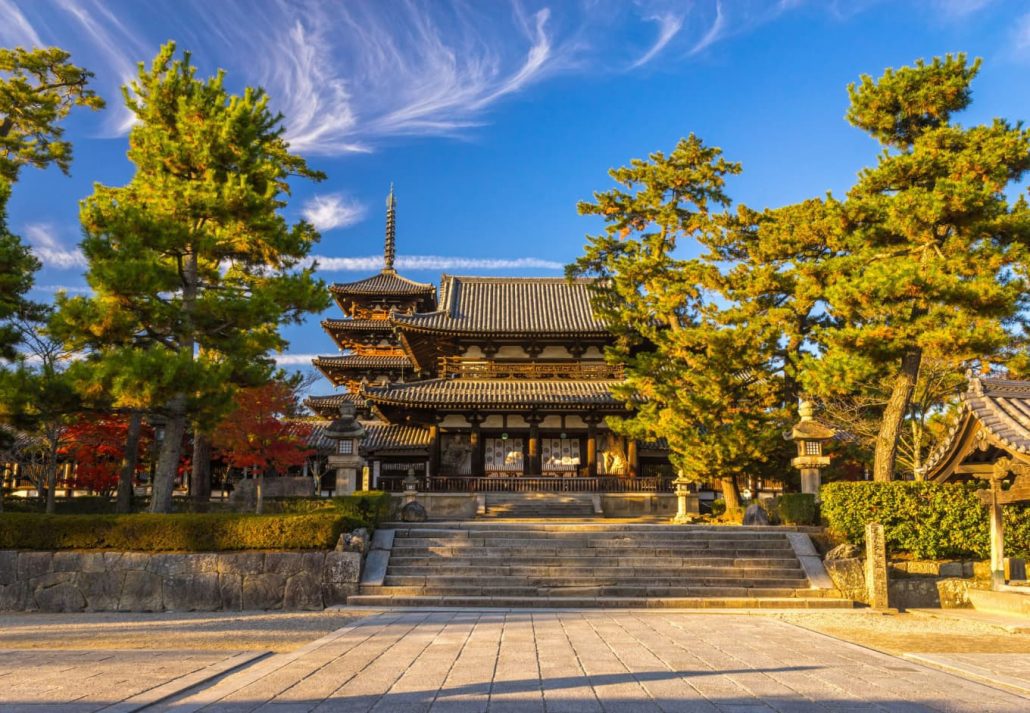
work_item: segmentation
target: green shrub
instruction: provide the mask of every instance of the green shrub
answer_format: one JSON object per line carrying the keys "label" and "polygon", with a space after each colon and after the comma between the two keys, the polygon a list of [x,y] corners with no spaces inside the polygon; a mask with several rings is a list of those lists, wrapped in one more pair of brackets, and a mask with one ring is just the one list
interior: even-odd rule
{"label": "green shrub", "polygon": [[102,549],[148,551],[213,551],[259,549],[329,549],[334,547],[341,533],[364,524],[336,512],[305,515],[252,515],[221,513],[204,514],[50,515],[23,513],[7,513],[0,515],[0,549],[58,550],[63,549]]}
{"label": "green shrub", "polygon": [[784,493],[778,498],[777,507],[779,518],[784,524],[793,525],[813,525],[817,523],[817,511],[814,494],[806,493]]}
{"label": "green shrub", "polygon": [[726,501],[720,498],[712,501],[711,506],[711,513],[713,517],[719,517],[723,515],[726,511]]}
{"label": "green shrub", "polygon": [[[879,522],[884,526],[887,549],[893,553],[908,553],[921,558],[972,557],[982,559],[989,556],[989,522],[987,510],[977,495],[977,484],[944,484],[928,482],[842,482],[825,485],[821,491],[823,520],[832,533],[856,544],[863,545],[866,522]],[[1011,556],[1030,556],[1030,506],[1004,506],[1006,553]]]}
{"label": "green shrub", "polygon": [[374,530],[379,523],[389,519],[392,508],[392,500],[390,494],[382,491],[367,491],[331,498],[285,498],[266,502],[267,511],[288,514],[303,514],[333,512],[359,523],[354,527],[362,526]]}

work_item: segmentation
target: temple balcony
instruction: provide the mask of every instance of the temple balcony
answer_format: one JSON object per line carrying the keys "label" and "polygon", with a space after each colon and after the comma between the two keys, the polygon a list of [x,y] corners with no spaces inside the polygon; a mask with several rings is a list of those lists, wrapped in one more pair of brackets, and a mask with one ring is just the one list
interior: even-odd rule
{"label": "temple balcony", "polygon": [[592,381],[621,380],[625,377],[622,365],[611,365],[603,362],[565,361],[550,361],[515,362],[484,360],[469,360],[458,357],[443,357],[438,360],[438,374],[442,378],[489,379],[517,379],[540,380],[559,379]]}

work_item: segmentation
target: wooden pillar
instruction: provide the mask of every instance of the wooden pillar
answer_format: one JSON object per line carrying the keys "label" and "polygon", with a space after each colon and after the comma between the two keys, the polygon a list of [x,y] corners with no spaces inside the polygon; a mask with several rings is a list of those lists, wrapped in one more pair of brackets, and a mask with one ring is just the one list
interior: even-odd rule
{"label": "wooden pillar", "polygon": [[597,460],[597,421],[592,418],[587,421],[587,434],[586,455],[587,477],[595,477],[598,475]]}
{"label": "wooden pillar", "polygon": [[639,469],[638,446],[636,439],[629,438],[627,444],[627,454],[629,477],[637,477]]}
{"label": "wooden pillar", "polygon": [[441,461],[441,444],[440,431],[438,423],[435,419],[429,425],[429,432],[431,441],[430,446],[430,455],[429,472],[426,477],[435,477],[441,474],[439,472]]}
{"label": "wooden pillar", "polygon": [[481,414],[473,413],[467,417],[470,424],[471,466],[471,476],[477,478],[484,476],[483,447],[481,435],[480,426],[484,418]]}
{"label": "wooden pillar", "polygon": [[541,447],[540,440],[539,425],[543,418],[540,414],[531,414],[526,416],[526,420],[530,425],[529,439],[528,443],[527,474],[531,476],[539,476],[541,473],[541,462],[540,455]]}

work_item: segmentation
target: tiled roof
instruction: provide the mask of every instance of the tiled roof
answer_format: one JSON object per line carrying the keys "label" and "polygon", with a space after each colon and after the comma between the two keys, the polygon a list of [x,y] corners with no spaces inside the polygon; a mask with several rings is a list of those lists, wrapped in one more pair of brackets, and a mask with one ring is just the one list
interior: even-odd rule
{"label": "tiled roof", "polygon": [[1030,457],[1030,382],[986,377],[971,377],[967,390],[962,396],[961,414],[942,443],[927,458],[922,470],[927,478],[934,478],[938,470],[956,457],[962,457],[957,451],[968,428],[978,423],[998,445],[1013,454]]}
{"label": "tiled roof", "polygon": [[502,332],[508,334],[608,334],[607,324],[593,315],[590,298],[590,280],[582,279],[571,282],[563,278],[458,277],[444,275],[441,284],[440,310],[433,312],[408,315],[394,314],[390,319],[400,327],[425,330],[464,333]]}
{"label": "tiled roof", "polygon": [[335,283],[329,288],[332,293],[342,295],[416,295],[435,294],[435,289],[432,284],[416,282],[400,276],[394,270],[384,270],[375,275],[358,281],[346,283]]}
{"label": "tiled roof", "polygon": [[362,393],[372,403],[381,404],[410,405],[416,407],[500,406],[507,408],[530,408],[538,406],[599,407],[614,408],[623,404],[610,394],[611,387],[621,382],[609,381],[521,380],[498,380],[434,379],[425,381],[363,388]]}
{"label": "tiled roof", "polygon": [[347,355],[343,356],[318,356],[312,362],[318,368],[343,369],[360,369],[365,370],[388,369],[408,369],[412,367],[410,360],[404,356],[382,356]]}
{"label": "tiled roof", "polygon": [[360,443],[360,451],[367,453],[385,450],[400,450],[423,449],[427,448],[431,441],[429,429],[418,426],[399,424],[389,424],[379,421],[360,421],[366,433],[366,438]]}
{"label": "tiled roof", "polygon": [[381,331],[390,332],[393,330],[393,325],[389,320],[357,319],[327,319],[322,321],[323,328],[331,330]]}
{"label": "tiled roof", "polygon": [[321,396],[310,396],[304,401],[304,405],[316,413],[323,416],[338,413],[339,407],[346,403],[351,403],[360,408],[365,405],[365,399],[358,394],[344,392],[343,393]]}

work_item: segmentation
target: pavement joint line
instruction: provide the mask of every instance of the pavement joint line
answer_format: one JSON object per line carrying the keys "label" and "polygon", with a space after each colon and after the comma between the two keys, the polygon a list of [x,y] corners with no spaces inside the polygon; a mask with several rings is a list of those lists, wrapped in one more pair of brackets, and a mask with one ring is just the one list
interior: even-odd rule
{"label": "pavement joint line", "polygon": [[661,615],[666,614],[699,614],[729,616],[765,616],[814,614],[832,612],[836,615],[849,616],[883,616],[882,612],[867,608],[843,609],[813,609],[739,608],[666,608],[662,607],[650,608],[594,607],[525,607],[521,608],[505,607],[420,606],[399,606],[393,607],[353,605],[339,605],[335,610],[368,613],[401,613],[471,611],[495,613],[512,613],[525,614],[550,612],[583,614],[608,612]]}
{"label": "pavement joint line", "polygon": [[[866,651],[881,657],[915,664],[927,669],[933,670],[996,690],[1012,693],[1011,689],[992,678],[974,678],[970,675],[964,675],[954,667],[948,667],[931,665],[928,661],[921,660],[919,656],[934,656],[930,654],[914,654],[906,653],[899,655],[893,654],[862,644],[851,641],[793,622],[777,620],[781,624],[791,627],[795,627],[812,633],[822,637],[834,640],[853,648]],[[1018,694],[1029,697],[1030,691],[1024,687]]]}
{"label": "pavement joint line", "polygon": [[268,656],[272,652],[264,651],[243,652],[230,657],[141,692],[124,700],[100,709],[97,713],[133,713],[162,702],[191,689],[205,684],[216,678],[235,672]]}
{"label": "pavement joint line", "polygon": [[940,671],[972,681],[1011,692],[1030,698],[1030,681],[994,672],[972,664],[948,659],[946,654],[936,654],[904,653],[903,658]]}
{"label": "pavement joint line", "polygon": [[[192,713],[211,704],[280,669],[307,654],[342,637],[361,624],[362,620],[357,620],[342,627],[291,652],[272,655],[238,672],[231,684],[225,688],[219,689],[218,684],[231,679],[227,677],[223,678],[213,686],[202,688],[198,686],[193,687],[197,691],[173,705],[175,713]],[[152,707],[160,702],[153,702],[146,707]],[[188,693],[190,688],[181,692]]]}

